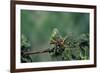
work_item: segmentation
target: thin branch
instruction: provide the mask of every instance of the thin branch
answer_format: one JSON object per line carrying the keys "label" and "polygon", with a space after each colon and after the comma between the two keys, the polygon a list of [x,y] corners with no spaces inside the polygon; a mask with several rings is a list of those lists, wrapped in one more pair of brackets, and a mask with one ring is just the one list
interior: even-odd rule
{"label": "thin branch", "polygon": [[27,52],[23,52],[23,55],[28,55],[35,54],[39,54],[49,52],[49,49],[46,49],[46,50],[34,51]]}

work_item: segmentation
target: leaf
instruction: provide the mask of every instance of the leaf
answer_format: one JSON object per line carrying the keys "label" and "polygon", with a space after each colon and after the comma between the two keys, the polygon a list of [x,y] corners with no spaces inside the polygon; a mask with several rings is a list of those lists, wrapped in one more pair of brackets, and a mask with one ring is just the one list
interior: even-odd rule
{"label": "leaf", "polygon": [[24,55],[23,52],[27,52],[31,50],[31,46],[28,40],[25,36],[25,35],[22,34],[21,37],[21,53],[22,51],[21,56],[21,62],[23,63],[28,62],[32,62],[32,59],[30,55]]}

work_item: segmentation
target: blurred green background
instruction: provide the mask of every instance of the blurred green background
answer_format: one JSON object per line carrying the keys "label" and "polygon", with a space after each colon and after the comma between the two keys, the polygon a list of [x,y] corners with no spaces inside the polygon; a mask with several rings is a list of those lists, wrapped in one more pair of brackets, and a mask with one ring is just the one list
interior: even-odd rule
{"label": "blurred green background", "polygon": [[[73,33],[74,35],[78,36],[83,33],[89,33],[89,13],[83,13],[67,12],[61,12],[51,11],[47,11],[31,10],[21,10],[21,34],[23,34],[27,37],[30,42],[31,46],[31,50],[34,51],[42,49],[45,49],[51,46],[49,45],[50,37],[54,28],[57,28],[62,36],[63,37],[69,34],[69,33]],[[45,53],[41,54],[36,54],[32,55],[32,60],[33,62],[46,61],[52,61],[51,57],[50,57],[49,53]]]}

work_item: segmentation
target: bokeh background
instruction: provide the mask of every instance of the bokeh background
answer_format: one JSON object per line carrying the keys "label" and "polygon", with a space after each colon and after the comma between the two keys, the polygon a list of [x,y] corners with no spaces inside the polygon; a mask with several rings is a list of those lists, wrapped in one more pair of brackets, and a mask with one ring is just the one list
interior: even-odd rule
{"label": "bokeh background", "polygon": [[[78,36],[83,33],[89,33],[89,13],[83,13],[67,12],[63,12],[49,11],[29,10],[21,10],[21,34],[24,34],[30,42],[31,46],[31,51],[36,51],[37,49],[37,51],[41,49],[45,49],[51,46],[49,45],[50,37],[54,28],[57,28],[62,36],[63,37],[71,33],[77,36]],[[36,54],[32,55],[32,60],[33,62],[52,61],[52,59],[49,54],[50,53],[44,53],[42,54]]]}

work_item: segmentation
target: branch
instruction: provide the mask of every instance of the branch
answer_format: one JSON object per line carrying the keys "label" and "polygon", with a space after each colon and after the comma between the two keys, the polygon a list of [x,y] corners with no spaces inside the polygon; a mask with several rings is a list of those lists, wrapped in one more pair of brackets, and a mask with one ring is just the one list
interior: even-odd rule
{"label": "branch", "polygon": [[24,52],[23,51],[23,55],[26,55],[37,54],[45,53],[51,51],[48,49],[44,50],[36,51]]}

